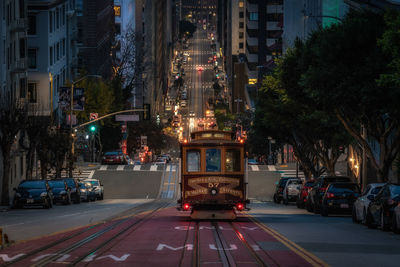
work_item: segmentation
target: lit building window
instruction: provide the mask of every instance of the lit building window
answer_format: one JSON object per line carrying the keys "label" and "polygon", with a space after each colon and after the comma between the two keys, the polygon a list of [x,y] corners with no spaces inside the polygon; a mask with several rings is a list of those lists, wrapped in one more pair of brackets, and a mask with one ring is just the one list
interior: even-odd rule
{"label": "lit building window", "polygon": [[244,7],[244,2],[242,1],[239,2],[239,7],[242,8]]}
{"label": "lit building window", "polygon": [[121,7],[119,6],[114,6],[115,17],[116,16],[121,16]]}
{"label": "lit building window", "polygon": [[248,79],[248,84],[256,84],[257,83],[257,79]]}

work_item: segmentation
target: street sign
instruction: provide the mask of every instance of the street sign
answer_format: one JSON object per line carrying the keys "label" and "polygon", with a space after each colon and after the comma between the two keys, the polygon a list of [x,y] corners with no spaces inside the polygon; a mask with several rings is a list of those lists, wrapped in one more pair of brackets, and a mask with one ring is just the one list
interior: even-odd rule
{"label": "street sign", "polygon": [[116,115],[115,118],[116,121],[139,121],[139,115]]}
{"label": "street sign", "polygon": [[90,113],[90,120],[96,120],[98,117],[98,113]]}

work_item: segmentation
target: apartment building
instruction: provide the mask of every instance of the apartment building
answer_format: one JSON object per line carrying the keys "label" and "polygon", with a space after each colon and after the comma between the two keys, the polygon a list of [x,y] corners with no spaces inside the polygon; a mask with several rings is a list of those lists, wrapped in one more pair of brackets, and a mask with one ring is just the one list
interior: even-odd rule
{"label": "apartment building", "polygon": [[[27,47],[27,33],[28,29],[26,1],[22,0],[17,1],[13,0],[3,0],[0,4],[0,108],[7,108],[9,105],[17,103],[25,103],[30,96],[29,91],[27,91],[27,66],[28,62]],[[26,157],[26,153],[17,141],[12,147],[10,155],[6,155],[10,160],[10,173],[9,177],[2,177],[3,171],[3,154],[0,148],[0,181],[3,179],[9,179],[9,187],[8,191],[11,199],[12,192],[11,188],[16,187],[25,176],[26,172],[26,166],[25,161]],[[0,197],[2,190],[2,182],[0,182]]]}

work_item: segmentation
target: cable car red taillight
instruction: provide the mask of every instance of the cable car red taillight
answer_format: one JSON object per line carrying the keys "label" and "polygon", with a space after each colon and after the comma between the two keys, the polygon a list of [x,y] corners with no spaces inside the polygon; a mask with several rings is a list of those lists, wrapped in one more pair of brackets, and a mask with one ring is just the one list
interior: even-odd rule
{"label": "cable car red taillight", "polygon": [[183,206],[183,210],[187,211],[188,210],[190,209],[190,205],[187,203],[186,202]]}
{"label": "cable car red taillight", "polygon": [[238,203],[236,206],[237,210],[241,211],[242,209],[243,211],[244,205],[242,203]]}

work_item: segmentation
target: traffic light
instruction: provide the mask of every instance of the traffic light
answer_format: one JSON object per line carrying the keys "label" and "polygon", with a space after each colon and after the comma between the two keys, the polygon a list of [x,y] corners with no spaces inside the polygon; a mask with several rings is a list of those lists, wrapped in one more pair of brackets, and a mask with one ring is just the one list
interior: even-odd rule
{"label": "traffic light", "polygon": [[89,129],[90,129],[90,132],[95,132],[96,130],[96,126],[95,125],[91,125]]}
{"label": "traffic light", "polygon": [[143,115],[143,120],[150,120],[150,104],[143,104],[143,110],[144,108]]}

